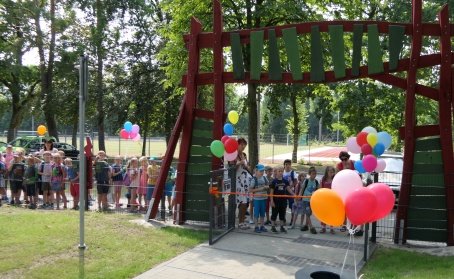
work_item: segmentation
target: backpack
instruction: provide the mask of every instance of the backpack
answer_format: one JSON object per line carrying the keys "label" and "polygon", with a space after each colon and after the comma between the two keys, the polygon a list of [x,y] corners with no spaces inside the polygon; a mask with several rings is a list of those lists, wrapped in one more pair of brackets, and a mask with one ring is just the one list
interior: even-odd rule
{"label": "backpack", "polygon": [[[258,180],[256,176],[253,176],[254,182],[255,182],[254,186],[258,186]],[[268,178],[267,180],[266,176],[263,176],[265,180],[265,185],[268,185],[269,183]]]}
{"label": "backpack", "polygon": [[123,184],[126,186],[130,186],[131,182],[130,177],[127,171],[124,173],[123,180]]}
{"label": "backpack", "polygon": [[[308,185],[308,181],[310,180],[306,179],[305,179],[303,183],[304,185],[302,186],[304,186],[302,191],[301,194],[302,195],[304,195],[304,193]],[[319,181],[316,179],[315,178],[316,190],[319,189],[320,185],[319,186]]]}

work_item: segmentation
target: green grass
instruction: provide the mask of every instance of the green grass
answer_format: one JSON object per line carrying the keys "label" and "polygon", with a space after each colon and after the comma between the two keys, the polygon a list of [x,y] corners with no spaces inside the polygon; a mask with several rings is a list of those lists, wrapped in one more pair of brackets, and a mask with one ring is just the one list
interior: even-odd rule
{"label": "green grass", "polygon": [[85,242],[89,248],[85,251],[84,264],[80,266],[79,251],[77,247],[79,240],[79,216],[77,211],[36,211],[7,207],[0,207],[0,232],[2,240],[2,253],[0,253],[0,278],[79,278],[79,272],[84,270],[84,278],[130,278],[143,272],[164,261],[170,259],[204,241],[208,239],[207,232],[173,228],[166,228],[160,229],[146,228],[129,221],[138,217],[124,214],[104,214],[90,211],[86,215],[86,233]]}
{"label": "green grass", "polygon": [[385,248],[379,247],[361,273],[364,274],[363,278],[371,279],[376,278],[410,278],[414,279],[439,278],[453,278],[454,274],[454,256],[444,257],[439,257],[426,254],[406,251],[395,249]]}

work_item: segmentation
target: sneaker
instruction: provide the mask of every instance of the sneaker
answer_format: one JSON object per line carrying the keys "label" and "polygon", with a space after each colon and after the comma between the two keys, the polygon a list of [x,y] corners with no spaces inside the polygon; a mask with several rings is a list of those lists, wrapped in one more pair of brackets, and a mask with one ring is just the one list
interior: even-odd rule
{"label": "sneaker", "polygon": [[326,228],[322,228],[320,231],[320,233],[326,233]]}
{"label": "sneaker", "polygon": [[275,233],[279,233],[278,232],[275,226],[272,226],[271,228],[271,232]]}
{"label": "sneaker", "polygon": [[346,232],[347,228],[346,230],[346,226],[341,226],[343,227],[339,230],[342,232]]}
{"label": "sneaker", "polygon": [[264,225],[271,225],[271,221],[267,220],[269,221],[266,221]]}
{"label": "sneaker", "polygon": [[268,230],[263,226],[261,226],[260,229],[261,232],[268,232]]}
{"label": "sneaker", "polygon": [[312,228],[311,226],[310,231],[312,234],[317,234],[317,232],[315,228],[313,226]]}
{"label": "sneaker", "polygon": [[293,222],[290,222],[289,226],[291,226],[289,227],[293,226]]}
{"label": "sneaker", "polygon": [[358,230],[360,231],[356,231],[354,234],[354,236],[363,236],[363,230]]}
{"label": "sneaker", "polygon": [[257,233],[261,233],[261,231],[259,227],[255,227],[254,232]]}
{"label": "sneaker", "polygon": [[250,215],[248,211],[246,211],[245,216],[249,216]]}
{"label": "sneaker", "polygon": [[330,233],[332,234],[336,234],[335,233],[334,229],[330,229]]}
{"label": "sneaker", "polygon": [[309,226],[305,225],[303,227],[302,226],[300,230],[303,231],[308,231],[308,227]]}
{"label": "sneaker", "polygon": [[249,220],[249,224],[254,224],[254,222],[251,218],[251,220]]}
{"label": "sneaker", "polygon": [[281,226],[280,228],[280,232],[285,233],[287,233],[287,230],[283,227],[285,226]]}

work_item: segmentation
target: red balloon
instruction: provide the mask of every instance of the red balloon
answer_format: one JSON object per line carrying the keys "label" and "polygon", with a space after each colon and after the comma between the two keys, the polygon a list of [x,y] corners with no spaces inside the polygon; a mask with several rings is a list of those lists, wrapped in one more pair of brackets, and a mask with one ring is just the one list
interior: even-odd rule
{"label": "red balloon", "polygon": [[237,140],[233,139],[234,138],[229,138],[225,143],[225,152],[228,153],[232,153],[238,149],[238,144]]}
{"label": "red balloon", "polygon": [[221,139],[221,141],[224,145],[225,143],[230,137],[228,135],[224,135]]}
{"label": "red balloon", "polygon": [[361,225],[370,221],[378,206],[376,196],[369,188],[363,187],[356,190],[348,195],[345,201],[345,205],[346,213],[347,217],[353,225]]}
{"label": "red balloon", "polygon": [[129,138],[129,134],[125,129],[121,129],[120,133],[120,137],[124,139],[128,139]]}
{"label": "red balloon", "polygon": [[372,148],[369,144],[365,143],[367,144],[362,145],[361,148],[361,152],[364,154],[362,155],[367,155],[372,154],[373,149]]}
{"label": "red balloon", "polygon": [[394,207],[395,202],[395,198],[394,194],[391,189],[387,184],[383,183],[375,183],[368,186],[368,187],[375,196],[377,201],[377,205],[378,205],[369,222],[374,222],[386,216],[391,212]]}
{"label": "red balloon", "polygon": [[367,139],[368,133],[366,132],[359,132],[356,137],[356,140],[359,146],[363,146],[364,144],[368,144]]}

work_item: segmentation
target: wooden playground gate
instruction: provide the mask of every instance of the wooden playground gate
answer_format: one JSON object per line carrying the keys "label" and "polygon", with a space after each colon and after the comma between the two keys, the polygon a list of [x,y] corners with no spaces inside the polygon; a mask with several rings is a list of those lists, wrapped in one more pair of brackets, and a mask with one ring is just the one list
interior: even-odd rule
{"label": "wooden playground gate", "polygon": [[[454,246],[454,166],[452,136],[453,53],[451,49],[451,38],[454,34],[454,25],[449,22],[448,6],[444,5],[438,15],[438,23],[422,23],[422,0],[412,0],[412,21],[408,23],[394,23],[379,21],[333,21],[311,22],[237,31],[223,31],[222,9],[219,0],[213,0],[213,32],[202,32],[202,24],[195,18],[191,19],[190,34],[183,36],[189,52],[188,70],[182,81],[186,90],[163,162],[162,170],[157,183],[146,219],[156,218],[159,200],[163,192],[166,178],[180,134],[181,140],[176,187],[177,194],[176,199],[177,208],[174,218],[180,222],[208,217],[189,213],[191,208],[208,208],[209,171],[220,168],[220,160],[211,156],[209,146],[212,140],[221,138],[225,119],[225,83],[255,83],[259,84],[274,83],[327,83],[364,78],[369,78],[405,90],[405,126],[400,129],[400,135],[405,144],[404,168],[395,227],[394,240],[404,242],[408,239],[443,242]],[[416,126],[415,104],[416,94],[438,102],[439,124]],[[198,85],[214,85],[214,111],[208,111],[197,108]],[[417,69],[439,66],[439,86],[435,88],[417,83]],[[300,47],[298,35],[310,34],[310,72],[302,72]],[[200,73],[200,51],[204,48],[211,49],[213,54],[213,72]],[[440,52],[421,55],[423,36],[439,37]],[[330,51],[333,70],[325,71],[321,37],[321,32],[328,32]],[[352,34],[353,49],[349,51],[352,58],[350,67],[346,66],[344,36],[347,32]],[[224,47],[230,47],[234,72],[224,72]],[[282,68],[282,58],[278,48],[278,39],[283,40],[290,72],[284,72]],[[250,71],[246,73],[242,55],[243,46],[248,44],[250,51]],[[409,58],[400,58],[406,37],[412,44]],[[384,62],[380,36],[387,37],[388,45],[388,61]],[[267,72],[262,71],[264,43],[267,43]],[[367,65],[361,65],[363,47],[367,47]],[[406,78],[391,74],[406,71]],[[363,46],[364,32],[367,36],[367,46]]]}

